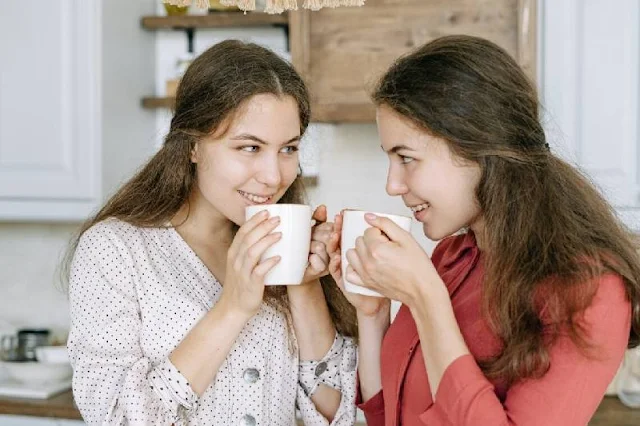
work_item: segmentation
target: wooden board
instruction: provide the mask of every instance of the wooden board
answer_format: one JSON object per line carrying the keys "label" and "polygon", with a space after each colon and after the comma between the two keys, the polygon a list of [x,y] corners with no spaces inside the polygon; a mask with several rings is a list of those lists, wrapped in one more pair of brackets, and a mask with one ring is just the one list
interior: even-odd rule
{"label": "wooden board", "polygon": [[15,398],[0,398],[0,414],[44,417],[70,419],[83,419],[74,402],[73,396],[71,390],[63,393],[46,400],[35,400]]}
{"label": "wooden board", "polygon": [[377,80],[388,66],[399,56],[439,36],[455,34],[468,34],[482,36],[499,44],[520,61],[531,75],[535,75],[536,0],[367,0],[365,7],[326,9],[316,12],[300,10],[289,14],[292,61],[309,85],[312,97],[313,120],[324,122],[369,122],[374,120],[374,109],[368,97]]}
{"label": "wooden board", "polygon": [[146,16],[141,19],[141,24],[143,28],[151,30],[170,29],[199,28],[243,27],[271,25],[286,25],[288,22],[288,14],[286,13],[275,15],[256,12],[245,13],[239,12],[217,12],[204,15],[164,16]]}

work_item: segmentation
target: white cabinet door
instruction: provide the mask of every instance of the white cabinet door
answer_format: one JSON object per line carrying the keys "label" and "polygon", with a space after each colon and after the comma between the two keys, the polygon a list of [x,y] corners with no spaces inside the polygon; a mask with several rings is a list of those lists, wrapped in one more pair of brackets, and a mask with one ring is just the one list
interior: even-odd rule
{"label": "white cabinet door", "polygon": [[640,169],[639,130],[640,116],[639,103],[640,91],[639,44],[640,8],[639,0],[541,0],[540,17],[541,50],[539,75],[548,122],[547,128],[552,148],[566,158],[578,165],[601,189],[627,224],[635,230],[640,230]]}
{"label": "white cabinet door", "polygon": [[101,43],[100,0],[51,0],[38,2],[11,1],[3,2],[0,18],[0,220],[75,220],[85,218],[99,200],[101,187],[100,148],[100,91]]}

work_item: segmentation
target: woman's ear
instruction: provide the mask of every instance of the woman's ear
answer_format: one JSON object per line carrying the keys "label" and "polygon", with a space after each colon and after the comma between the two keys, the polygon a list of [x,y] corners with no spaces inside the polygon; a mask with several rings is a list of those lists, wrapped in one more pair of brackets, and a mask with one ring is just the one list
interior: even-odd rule
{"label": "woman's ear", "polygon": [[198,162],[198,149],[199,143],[195,142],[191,151],[190,157],[191,163],[197,164]]}

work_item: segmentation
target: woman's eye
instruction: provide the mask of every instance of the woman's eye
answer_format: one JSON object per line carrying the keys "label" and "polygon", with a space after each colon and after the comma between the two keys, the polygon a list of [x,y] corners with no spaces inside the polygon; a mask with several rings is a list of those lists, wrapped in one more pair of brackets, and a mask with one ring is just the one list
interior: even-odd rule
{"label": "woman's eye", "polygon": [[246,152],[256,152],[260,149],[259,148],[258,146],[244,146],[239,148],[241,149],[239,150]]}
{"label": "woman's eye", "polygon": [[415,158],[411,157],[400,155],[400,159],[401,163],[406,164],[407,164],[413,161],[414,159]]}
{"label": "woman's eye", "polygon": [[290,154],[294,153],[298,151],[298,147],[296,146],[286,146],[282,148],[281,152],[283,153]]}

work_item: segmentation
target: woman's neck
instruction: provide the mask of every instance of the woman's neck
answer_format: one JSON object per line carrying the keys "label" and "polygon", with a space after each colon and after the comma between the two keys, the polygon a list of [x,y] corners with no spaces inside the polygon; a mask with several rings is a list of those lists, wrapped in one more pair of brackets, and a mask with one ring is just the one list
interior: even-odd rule
{"label": "woman's neck", "polygon": [[227,218],[218,212],[199,203],[196,197],[190,197],[189,201],[185,203],[171,221],[172,224],[181,235],[188,241],[202,246],[206,246],[215,251],[226,252],[230,246],[235,234],[236,226]]}
{"label": "woman's neck", "polygon": [[475,222],[468,227],[474,233],[476,244],[480,250],[482,252],[486,251],[486,247],[485,228],[484,220],[482,218],[478,218]]}

